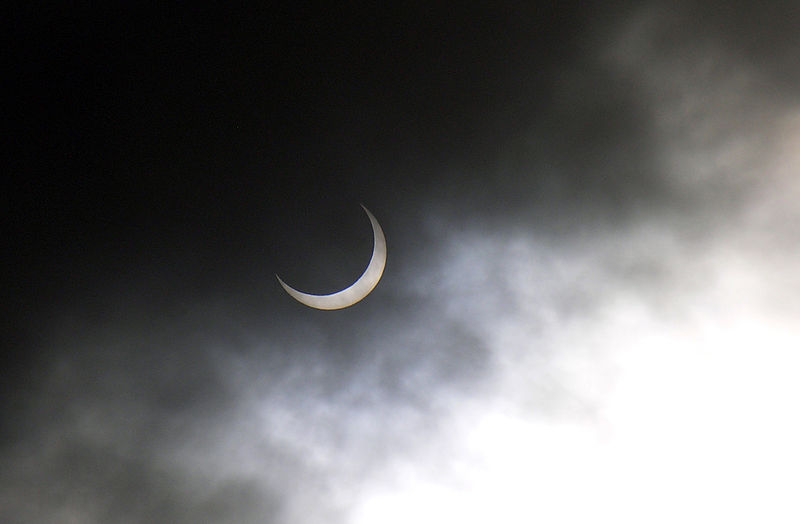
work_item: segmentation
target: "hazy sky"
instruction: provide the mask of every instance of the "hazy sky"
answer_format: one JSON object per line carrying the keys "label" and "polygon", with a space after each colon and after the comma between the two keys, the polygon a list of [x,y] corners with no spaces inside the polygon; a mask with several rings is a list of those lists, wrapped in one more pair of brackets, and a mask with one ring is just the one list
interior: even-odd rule
{"label": "hazy sky", "polygon": [[[788,522],[800,521],[800,353],[800,177],[800,12],[791,4],[669,2],[615,8],[512,4],[482,8],[429,5],[386,10],[366,7],[158,10],[129,7],[32,9],[13,14],[12,179],[4,222],[2,422],[0,432],[0,521],[12,523],[272,523],[276,524]],[[327,293],[350,285],[368,263],[373,234],[359,202],[379,219],[388,241],[388,262],[382,281],[369,297],[350,309],[329,312],[306,309],[283,292],[273,275],[306,292]]]}

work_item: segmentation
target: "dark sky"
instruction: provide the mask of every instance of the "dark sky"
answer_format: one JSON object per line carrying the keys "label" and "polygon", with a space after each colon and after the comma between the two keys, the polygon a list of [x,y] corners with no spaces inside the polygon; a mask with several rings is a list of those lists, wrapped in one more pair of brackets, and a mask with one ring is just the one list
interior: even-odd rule
{"label": "dark sky", "polygon": [[[426,2],[399,6],[341,5],[164,8],[113,2],[102,7],[79,3],[24,8],[9,13],[8,188],[3,191],[2,358],[0,441],[0,520],[12,523],[77,522],[353,523],[382,522],[656,522],[653,508],[669,506],[658,518],[684,522],[794,522],[799,515],[789,494],[797,492],[798,387],[798,213],[800,150],[800,13],[792,2],[683,2],[577,5],[524,2],[472,6]],[[285,295],[273,275],[308,293],[329,293],[350,285],[367,264],[373,237],[359,203],[373,211],[387,235],[389,257],[384,277],[373,293],[353,308],[332,312],[310,310]]]}

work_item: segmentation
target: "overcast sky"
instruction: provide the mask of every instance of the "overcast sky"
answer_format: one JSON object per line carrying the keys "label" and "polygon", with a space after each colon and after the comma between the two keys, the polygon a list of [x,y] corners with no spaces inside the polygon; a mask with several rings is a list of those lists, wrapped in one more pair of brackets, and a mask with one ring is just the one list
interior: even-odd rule
{"label": "overcast sky", "polygon": [[[431,5],[386,9],[363,6],[297,8],[157,10],[135,7],[29,9],[13,14],[11,176],[3,228],[0,520],[11,523],[201,522],[299,524],[681,522],[798,522],[800,407],[800,206],[800,13],[791,3],[668,2],[574,8],[528,3],[482,8]],[[372,233],[360,202],[376,216],[388,239],[388,264],[379,286],[358,305],[339,311],[315,311],[296,302],[279,287],[274,274],[306,293],[329,293],[352,284],[369,261]]]}

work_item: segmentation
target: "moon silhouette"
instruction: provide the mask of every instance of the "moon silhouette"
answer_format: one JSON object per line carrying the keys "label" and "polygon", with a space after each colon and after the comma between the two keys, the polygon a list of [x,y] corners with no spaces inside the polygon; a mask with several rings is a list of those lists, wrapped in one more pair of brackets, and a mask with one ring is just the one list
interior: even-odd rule
{"label": "moon silhouette", "polygon": [[371,260],[363,273],[352,285],[338,292],[326,295],[317,295],[304,293],[293,288],[287,284],[276,274],[279,283],[288,294],[301,303],[312,308],[323,310],[335,310],[345,308],[353,305],[365,298],[377,285],[382,276],[385,267],[387,255],[387,249],[385,237],[382,228],[376,219],[367,208],[361,205],[370,220],[374,236],[374,245]]}

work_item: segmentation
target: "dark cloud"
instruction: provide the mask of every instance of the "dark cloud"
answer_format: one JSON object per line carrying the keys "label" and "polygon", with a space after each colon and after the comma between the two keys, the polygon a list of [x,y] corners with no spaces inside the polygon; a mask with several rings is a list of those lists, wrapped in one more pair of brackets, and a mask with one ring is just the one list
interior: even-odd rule
{"label": "dark cloud", "polygon": [[[361,7],[176,12],[126,8],[32,11],[14,15],[19,96],[11,171],[18,183],[9,200],[3,285],[3,361],[0,520],[11,522],[204,522],[349,523],[407,521],[642,521],[656,506],[677,522],[734,521],[759,506],[791,511],[788,469],[797,464],[794,410],[798,303],[796,177],[800,131],[791,5],[681,3],[620,8],[513,5],[484,8],[425,6],[382,10]],[[326,293],[348,285],[366,264],[371,238],[359,201],[378,216],[390,244],[387,270],[378,288],[358,306],[337,312],[312,311],[284,296],[273,274],[308,292]]]}

